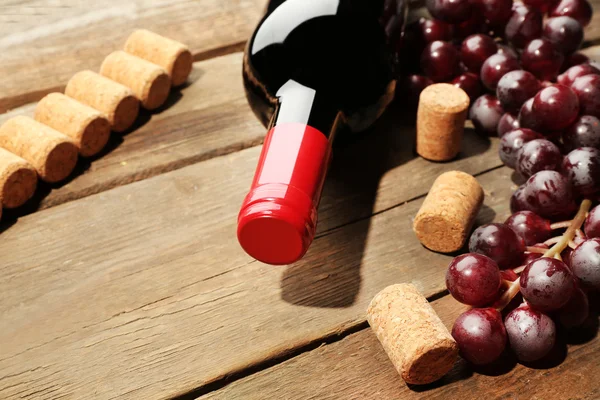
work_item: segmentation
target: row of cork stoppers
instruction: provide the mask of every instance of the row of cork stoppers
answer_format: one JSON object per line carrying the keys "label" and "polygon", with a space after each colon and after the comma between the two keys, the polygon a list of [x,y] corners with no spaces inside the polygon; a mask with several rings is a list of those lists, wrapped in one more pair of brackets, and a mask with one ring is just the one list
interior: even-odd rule
{"label": "row of cork stoppers", "polygon": [[192,69],[192,55],[185,45],[146,30],[137,30],[129,36],[124,47],[125,51],[117,51],[107,56],[100,68],[100,73],[85,71],[75,74],[66,85],[65,93],[52,93],[43,98],[36,106],[33,117],[19,116],[7,120],[0,128],[0,202],[4,208],[15,208],[21,206],[34,195],[38,178],[50,183],[60,182],[68,177],[76,166],[78,154],[84,157],[96,156],[108,142],[111,130],[121,133],[130,128],[137,118],[140,105],[149,110],[157,109],[165,103],[172,87],[185,83]]}

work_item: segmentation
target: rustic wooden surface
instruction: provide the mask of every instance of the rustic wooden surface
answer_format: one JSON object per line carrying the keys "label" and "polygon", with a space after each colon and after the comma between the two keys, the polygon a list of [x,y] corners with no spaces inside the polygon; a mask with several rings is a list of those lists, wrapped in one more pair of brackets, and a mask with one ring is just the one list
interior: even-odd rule
{"label": "rustic wooden surface", "polygon": [[[373,129],[352,141],[338,144],[320,208],[319,235],[305,259],[291,266],[275,268],[252,260],[240,250],[235,238],[235,217],[254,170],[264,131],[247,107],[241,84],[241,53],[236,53],[259,17],[262,0],[194,1],[109,2],[98,11],[99,4],[60,0],[52,3],[33,2],[1,4],[0,18],[11,18],[15,23],[0,25],[1,67],[0,110],[38,99],[50,89],[59,88],[75,70],[96,65],[136,26],[153,29],[190,43],[197,59],[191,81],[160,112],[142,115],[135,129],[123,137],[114,136],[107,152],[97,159],[81,163],[71,182],[53,187],[45,186],[27,209],[5,215],[0,233],[0,398],[132,398],[194,398],[205,393],[221,398],[257,398],[256,389],[264,390],[264,398],[394,398],[413,395],[393,374],[365,325],[364,310],[375,293],[392,282],[411,282],[435,301],[448,322],[458,311],[444,295],[443,275],[450,257],[430,252],[419,245],[411,230],[411,220],[433,180],[444,170],[459,169],[478,176],[488,195],[477,223],[503,220],[508,214],[511,171],[500,167],[496,142],[467,133],[467,145],[457,160],[444,164],[428,163],[413,154],[414,130],[399,106],[391,109]],[[557,381],[555,392],[531,390],[531,397],[561,394],[596,354],[594,341],[572,348],[569,358],[560,367],[539,373],[519,366],[502,377],[507,396],[524,391],[520,381],[542,382],[543,373]],[[415,394],[438,396],[479,391],[490,397],[494,392],[488,376],[474,373],[460,363],[444,386]],[[319,392],[311,394],[300,377],[309,362],[323,363],[305,375],[318,384]],[[597,398],[598,384],[590,381],[589,392],[574,392],[576,397]],[[31,112],[33,105],[25,105],[0,118]],[[274,392],[277,379],[290,385],[288,392]],[[593,22],[586,38],[594,43],[597,28]],[[365,368],[351,373],[351,360]],[[336,342],[319,349],[314,348],[323,342]],[[46,60],[42,70],[38,56]]]}

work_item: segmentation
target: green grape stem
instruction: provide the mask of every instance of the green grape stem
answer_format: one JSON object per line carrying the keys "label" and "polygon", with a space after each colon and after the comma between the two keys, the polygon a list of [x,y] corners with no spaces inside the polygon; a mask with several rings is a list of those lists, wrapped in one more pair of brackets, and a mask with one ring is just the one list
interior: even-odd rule
{"label": "green grape stem", "polygon": [[[581,228],[590,209],[592,204],[592,200],[586,199],[581,204],[579,210],[574,219],[570,221],[566,231],[558,239],[554,245],[544,253],[542,257],[562,259],[560,255],[573,240],[578,232]],[[513,299],[520,292],[520,279],[518,279],[513,282],[511,282],[507,290],[500,299],[496,308],[498,311],[502,311]],[[565,226],[560,226],[564,228]]]}

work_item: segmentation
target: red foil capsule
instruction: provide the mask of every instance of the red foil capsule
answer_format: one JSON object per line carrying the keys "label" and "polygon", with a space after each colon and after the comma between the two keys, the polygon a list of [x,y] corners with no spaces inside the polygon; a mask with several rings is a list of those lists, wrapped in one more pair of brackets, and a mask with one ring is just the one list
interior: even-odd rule
{"label": "red foil capsule", "polygon": [[302,123],[283,123],[273,127],[267,134],[251,188],[242,205],[238,218],[237,236],[242,247],[251,256],[260,261],[275,265],[283,265],[292,263],[300,259],[306,253],[315,235],[317,219],[317,209],[324,181],[331,157],[331,143],[325,135],[316,129]]}

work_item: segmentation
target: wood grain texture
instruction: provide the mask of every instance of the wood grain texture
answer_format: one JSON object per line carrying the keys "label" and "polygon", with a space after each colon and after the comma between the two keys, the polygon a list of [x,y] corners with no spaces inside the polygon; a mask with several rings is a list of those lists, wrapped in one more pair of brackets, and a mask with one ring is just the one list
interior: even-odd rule
{"label": "wood grain texture", "polygon": [[[277,268],[254,262],[239,249],[235,239],[235,216],[253,170],[242,166],[254,164],[259,148],[253,148],[208,161],[27,216],[3,233],[0,251],[4,258],[0,269],[0,314],[2,353],[0,360],[0,397],[10,399],[33,394],[45,398],[143,398],[163,398],[187,391],[364,322],[364,310],[374,293],[391,282],[412,281],[426,296],[441,292],[448,256],[432,253],[421,247],[411,231],[411,220],[420,204],[418,200],[335,230],[317,239],[305,259],[291,267]],[[510,171],[500,169],[481,182],[488,191],[488,198],[479,223],[490,221],[496,212],[501,220],[508,205]],[[401,186],[395,186],[397,200],[404,201]],[[399,183],[408,179],[395,176]]]}
{"label": "wood grain texture", "polygon": [[113,0],[98,2],[75,0],[57,0],[50,2],[42,0],[5,1],[0,4],[0,112],[37,100],[52,91],[60,90],[74,73],[86,69],[98,70],[104,57],[113,51],[122,48],[128,35],[138,28],[144,28],[187,44],[195,56],[204,58],[203,53],[208,53],[213,57],[236,48],[248,38],[262,14],[266,0],[143,0],[123,1]]}
{"label": "wood grain texture", "polygon": [[[281,399],[310,400],[357,399],[473,399],[478,398],[501,399],[597,399],[600,395],[600,383],[596,378],[600,368],[597,358],[600,351],[600,337],[588,335],[597,327],[597,315],[578,337],[569,337],[572,343],[564,360],[564,343],[542,363],[526,366],[519,364],[509,355],[503,356],[502,360],[491,366],[474,368],[460,359],[446,376],[433,384],[421,386],[408,386],[400,378],[374,334],[369,328],[353,334],[339,341],[300,355],[273,367],[232,383],[224,388],[201,397],[202,400],[233,399]],[[449,295],[433,302],[432,306],[450,330],[453,322],[465,308]]]}

